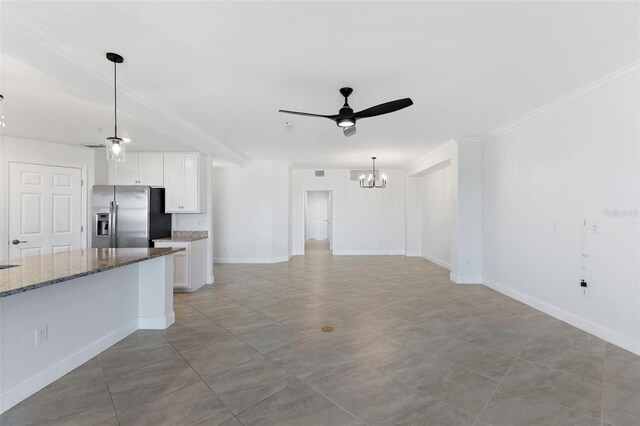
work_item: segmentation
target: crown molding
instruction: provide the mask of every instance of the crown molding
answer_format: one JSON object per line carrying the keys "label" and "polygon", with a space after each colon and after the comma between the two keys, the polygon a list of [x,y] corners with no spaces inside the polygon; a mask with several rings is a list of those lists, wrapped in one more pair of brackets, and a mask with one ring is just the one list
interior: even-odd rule
{"label": "crown molding", "polygon": [[[112,76],[105,67],[98,67],[95,62],[87,60],[74,52],[71,48],[57,40],[36,22],[7,8],[3,8],[0,20],[4,23],[52,52],[68,62],[108,85],[112,85]],[[122,91],[121,96],[125,96],[157,114],[164,119],[201,138],[234,162],[243,165],[248,161],[248,157],[240,153],[221,142],[193,123],[166,105],[154,99],[135,87],[136,86],[121,77],[117,80]],[[188,145],[190,142],[181,142]],[[135,118],[133,114],[126,114],[131,116]]]}
{"label": "crown molding", "polygon": [[635,61],[598,79],[549,103],[519,117],[512,121],[489,132],[483,139],[500,135],[511,131],[533,120],[542,115],[562,107],[576,100],[593,93],[616,85],[636,76],[640,75],[640,61]]}
{"label": "crown molding", "polygon": [[562,107],[585,96],[607,88],[612,87],[636,76],[640,75],[640,59],[601,77],[596,80],[549,103],[533,110],[489,132],[485,135],[478,136],[456,137],[450,139],[438,146],[407,166],[405,169],[408,173],[415,164],[423,162],[431,157],[448,148],[457,142],[480,142],[490,138],[507,133],[533,120],[542,115]]}
{"label": "crown molding", "polygon": [[486,139],[486,135],[482,136],[474,136],[458,137],[454,137],[451,141],[458,142],[463,142],[461,143],[468,142],[479,142],[485,139]]}

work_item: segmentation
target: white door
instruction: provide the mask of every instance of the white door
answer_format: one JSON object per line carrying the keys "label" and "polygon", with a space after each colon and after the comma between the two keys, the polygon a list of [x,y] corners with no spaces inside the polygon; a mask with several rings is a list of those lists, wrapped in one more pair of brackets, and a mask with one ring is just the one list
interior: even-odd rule
{"label": "white door", "polygon": [[328,235],[327,231],[328,229],[328,192],[320,192],[310,191],[308,194],[309,228],[309,238],[315,240],[328,240]]}
{"label": "white door", "polygon": [[160,187],[164,186],[163,158],[163,154],[149,153],[140,153],[138,156],[138,183],[154,187]]}
{"label": "white door", "polygon": [[26,256],[75,250],[82,248],[82,208],[81,169],[12,162],[9,169],[9,218],[10,258],[18,258]]}
{"label": "white door", "polygon": [[128,153],[126,157],[124,162],[118,162],[116,166],[117,170],[116,175],[116,185],[134,185],[138,184],[138,154]]}

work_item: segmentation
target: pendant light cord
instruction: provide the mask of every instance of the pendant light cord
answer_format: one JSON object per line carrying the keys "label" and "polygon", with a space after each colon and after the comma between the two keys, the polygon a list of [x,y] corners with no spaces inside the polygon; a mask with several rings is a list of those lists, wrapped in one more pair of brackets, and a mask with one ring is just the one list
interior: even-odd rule
{"label": "pendant light cord", "polygon": [[375,185],[376,180],[375,167],[375,158],[371,159],[373,160],[373,184]]}
{"label": "pendant light cord", "polygon": [[117,65],[115,61],[114,62],[114,124],[114,135],[117,139]]}

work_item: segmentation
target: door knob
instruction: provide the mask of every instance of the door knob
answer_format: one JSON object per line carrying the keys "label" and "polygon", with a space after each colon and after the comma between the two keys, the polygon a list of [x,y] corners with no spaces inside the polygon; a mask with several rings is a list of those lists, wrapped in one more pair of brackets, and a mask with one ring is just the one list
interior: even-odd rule
{"label": "door knob", "polygon": [[27,241],[21,241],[17,239],[13,239],[15,240],[12,240],[12,244],[15,245],[17,245],[23,243],[27,243]]}

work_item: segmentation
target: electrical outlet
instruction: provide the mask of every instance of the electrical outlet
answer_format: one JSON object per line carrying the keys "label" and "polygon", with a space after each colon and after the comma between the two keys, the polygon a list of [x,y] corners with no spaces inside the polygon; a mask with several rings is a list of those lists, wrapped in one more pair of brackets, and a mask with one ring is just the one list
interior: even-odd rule
{"label": "electrical outlet", "polygon": [[583,297],[588,299],[589,297],[589,291],[587,282],[583,279],[580,282],[581,292]]}
{"label": "electrical outlet", "polygon": [[598,224],[594,222],[592,222],[591,225],[591,229],[592,233],[597,233],[598,231]]}
{"label": "electrical outlet", "polygon": [[48,325],[44,325],[40,327],[35,329],[35,346],[37,347],[47,342],[48,340]]}

